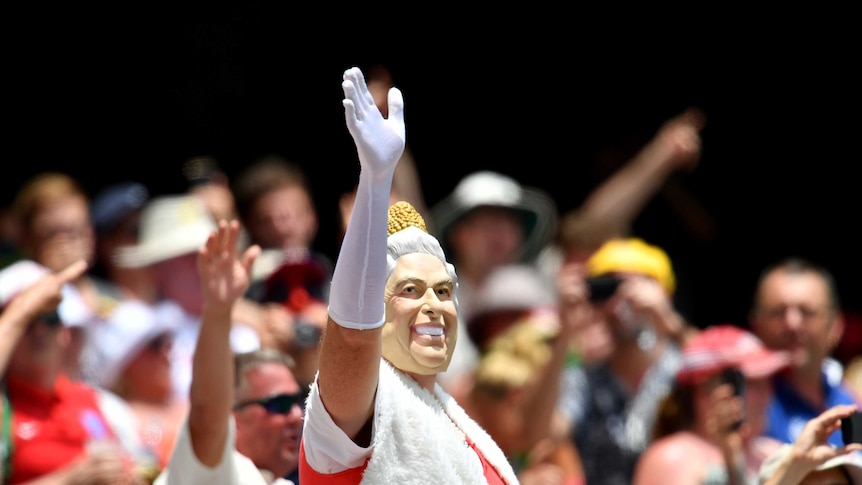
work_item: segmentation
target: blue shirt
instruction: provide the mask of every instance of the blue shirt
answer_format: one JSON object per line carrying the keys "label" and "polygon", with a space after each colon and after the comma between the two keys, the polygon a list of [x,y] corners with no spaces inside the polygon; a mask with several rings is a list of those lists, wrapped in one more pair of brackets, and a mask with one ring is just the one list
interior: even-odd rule
{"label": "blue shirt", "polygon": [[[839,404],[860,404],[842,383],[831,381],[824,372],[823,377],[823,391],[826,407],[822,409],[816,409],[794,390],[784,378],[778,375],[773,379],[774,389],[774,395],[768,408],[768,422],[763,434],[786,443],[793,443],[801,432],[807,421],[816,417],[826,409]],[[828,443],[835,446],[844,446],[840,428],[829,436]]]}

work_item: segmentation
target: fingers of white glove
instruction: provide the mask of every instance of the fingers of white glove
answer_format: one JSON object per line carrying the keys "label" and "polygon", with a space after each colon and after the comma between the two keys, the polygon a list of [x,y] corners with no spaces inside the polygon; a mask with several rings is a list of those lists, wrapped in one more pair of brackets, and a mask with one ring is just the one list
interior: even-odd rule
{"label": "fingers of white glove", "polygon": [[345,70],[343,74],[343,80],[351,80],[351,82],[355,79],[357,75],[362,76],[361,70],[357,67],[354,66]]}
{"label": "fingers of white glove", "polygon": [[367,87],[367,83],[361,70],[356,69],[355,74],[353,78],[358,94],[361,98],[363,102],[364,107],[371,105],[376,108],[376,103],[373,98],[373,96]]}
{"label": "fingers of white glove", "polygon": [[342,103],[345,110],[345,118],[349,132],[353,133],[356,121],[356,112],[355,107],[353,103],[350,99],[344,99]]}
{"label": "fingers of white glove", "polygon": [[388,119],[393,120],[397,120],[400,125],[404,123],[403,119],[404,119],[403,111],[404,105],[403,96],[400,90],[395,87],[389,88],[388,97]]}
{"label": "fingers of white glove", "polygon": [[344,95],[344,101],[353,103],[355,109],[356,89],[354,84],[350,80],[346,80],[342,82],[342,87]]}
{"label": "fingers of white glove", "polygon": [[[354,104],[356,116],[359,121],[366,119],[368,115],[375,112],[379,113],[374,102],[373,98],[367,88],[364,77],[360,69],[354,67],[345,71],[342,86],[346,97],[352,100]],[[370,111],[370,106],[374,108],[374,112]]]}

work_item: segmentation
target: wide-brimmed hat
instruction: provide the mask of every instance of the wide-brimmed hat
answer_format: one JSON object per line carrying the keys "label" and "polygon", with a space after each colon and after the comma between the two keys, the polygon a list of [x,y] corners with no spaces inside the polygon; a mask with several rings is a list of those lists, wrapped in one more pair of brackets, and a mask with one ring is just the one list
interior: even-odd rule
{"label": "wide-brimmed hat", "polygon": [[87,345],[91,347],[96,363],[93,377],[97,384],[104,387],[113,386],[128,364],[150,341],[163,334],[173,334],[174,328],[167,319],[157,318],[157,314],[151,306],[145,303],[133,300],[127,300],[120,303],[111,313],[90,335]]}
{"label": "wide-brimmed hat", "polygon": [[116,264],[125,267],[141,267],[199,250],[205,243],[211,232],[217,228],[215,221],[200,198],[190,194],[162,196],[152,199],[142,210],[139,226],[139,241],[137,245],[118,248],[114,255]]}
{"label": "wide-brimmed hat", "polygon": [[492,271],[476,295],[475,300],[469,312],[462,317],[469,327],[484,316],[498,312],[525,311],[543,309],[555,309],[557,304],[555,289],[543,275],[531,265],[525,264],[512,264],[499,267]]}
{"label": "wide-brimmed hat", "polygon": [[[556,317],[557,301],[554,287],[534,266],[527,264],[512,264],[495,268],[477,294],[474,303],[468,308],[463,317],[467,327],[467,333],[473,342],[482,345],[486,343],[488,321],[502,314],[508,314],[507,319],[514,318],[512,322],[525,319],[535,323],[539,330],[549,336],[557,333],[559,321]],[[542,318],[527,318],[528,315],[542,315]],[[546,315],[554,315],[547,319]]]}
{"label": "wide-brimmed hat", "polygon": [[790,359],[786,352],[772,350],[766,347],[759,338],[750,332],[732,324],[721,324],[708,327],[700,331],[686,343],[682,350],[681,363],[676,376],[677,381],[684,383],[699,383],[725,369],[732,368],[738,369],[748,378],[756,379],[770,376],[789,365]]}
{"label": "wide-brimmed hat", "polygon": [[480,171],[468,175],[459,182],[452,193],[436,204],[431,210],[431,217],[433,228],[445,252],[449,254],[447,234],[451,228],[473,210],[482,207],[497,207],[510,209],[522,215],[525,238],[522,251],[522,261],[534,259],[552,239],[557,229],[558,217],[556,205],[547,193],[539,189],[523,186],[511,177],[491,171]]}
{"label": "wide-brimmed hat", "polygon": [[[852,484],[858,485],[862,485],[862,452],[851,452],[851,453],[840,455],[829,460],[814,469],[820,471],[843,466],[850,478]],[[784,444],[767,457],[761,465],[759,472],[759,483],[764,483],[775,474],[780,464],[786,460],[793,451],[793,445],[789,444]]]}
{"label": "wide-brimmed hat", "polygon": [[[51,272],[48,268],[32,260],[24,259],[16,262],[0,270],[0,310],[4,307],[18,294],[36,283],[41,278]],[[95,313],[89,309],[78,291],[73,285],[66,283],[61,289],[62,299],[57,309],[57,314],[64,325],[70,327],[80,327],[86,325],[95,318]]]}

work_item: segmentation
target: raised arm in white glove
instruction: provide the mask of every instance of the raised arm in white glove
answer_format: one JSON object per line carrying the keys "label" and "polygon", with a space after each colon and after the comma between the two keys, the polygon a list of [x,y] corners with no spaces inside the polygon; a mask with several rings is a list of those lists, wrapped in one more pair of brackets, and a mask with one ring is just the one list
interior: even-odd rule
{"label": "raised arm in white glove", "polygon": [[328,441],[334,438],[326,423],[331,421],[358,445],[365,447],[370,445],[369,421],[373,415],[382,351],[382,328],[385,318],[385,289],[387,274],[387,236],[389,199],[395,168],[405,146],[405,127],[403,117],[403,101],[399,90],[392,88],[389,92],[389,118],[383,117],[367,88],[362,72],[356,67],[344,72],[342,85],[346,123],[357,148],[360,164],[360,171],[354,206],[333,273],[329,299],[329,317],[320,346],[318,373],[312,388],[306,416],[304,436],[313,436],[305,446],[310,463],[330,472],[334,470],[332,462],[337,461],[339,470],[355,466],[352,460],[362,458],[334,452]]}
{"label": "raised arm in white glove", "polygon": [[356,329],[379,328],[384,322],[384,294],[386,275],[387,214],[392,181],[396,165],[404,150],[406,137],[403,109],[403,100],[400,90],[394,87],[388,93],[388,118],[383,117],[367,87],[363,74],[359,68],[353,67],[344,72],[342,86],[345,96],[343,103],[348,129],[356,144],[360,165],[359,184],[351,218],[334,270],[329,303],[329,313],[333,321],[344,327]]}

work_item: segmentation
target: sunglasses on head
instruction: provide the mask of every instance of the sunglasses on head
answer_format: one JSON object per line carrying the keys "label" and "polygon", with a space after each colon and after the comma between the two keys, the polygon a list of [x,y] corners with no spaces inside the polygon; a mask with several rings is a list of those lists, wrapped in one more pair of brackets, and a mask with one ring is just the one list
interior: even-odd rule
{"label": "sunglasses on head", "polygon": [[305,396],[301,393],[294,394],[279,394],[263,398],[241,401],[235,404],[233,410],[240,410],[250,405],[256,404],[262,406],[268,414],[288,414],[292,409],[295,404],[300,404]]}

